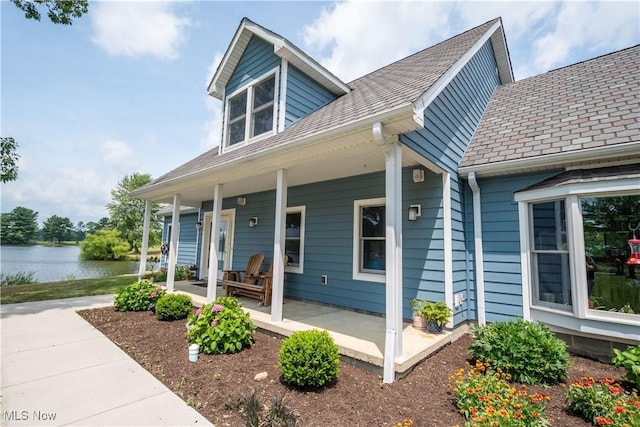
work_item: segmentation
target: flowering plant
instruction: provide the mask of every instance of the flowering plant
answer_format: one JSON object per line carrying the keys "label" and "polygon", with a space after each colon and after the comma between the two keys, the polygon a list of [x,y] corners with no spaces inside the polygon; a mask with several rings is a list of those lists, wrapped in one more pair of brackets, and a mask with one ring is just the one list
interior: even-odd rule
{"label": "flowering plant", "polygon": [[187,322],[187,335],[191,343],[196,343],[204,353],[210,354],[233,353],[239,351],[245,346],[250,346],[253,341],[253,333],[256,328],[250,318],[249,314],[245,313],[237,299],[232,297],[220,297],[215,301],[200,308],[190,315]]}
{"label": "flowering plant", "polygon": [[519,391],[509,384],[510,377],[499,368],[495,370],[488,369],[490,364],[477,361],[475,365],[460,369],[450,377],[449,388],[452,389],[461,413],[467,418],[466,426],[489,427],[507,426],[512,427],[541,427],[548,426],[550,422],[545,414],[546,406],[545,402],[551,399],[547,396],[539,393],[535,394],[529,394],[524,385]]}
{"label": "flowering plant", "polygon": [[393,425],[393,427],[409,427],[413,425],[413,421],[411,419],[407,418],[400,422],[399,422]]}
{"label": "flowering plant", "polygon": [[584,377],[580,380],[574,381],[567,390],[566,401],[570,409],[580,414],[586,419],[599,426],[610,425],[625,427],[640,426],[640,400],[637,394],[631,394],[627,392],[611,378],[607,378],[597,381],[590,377]]}
{"label": "flowering plant", "polygon": [[121,311],[143,311],[151,309],[161,297],[165,295],[166,291],[161,287],[153,284],[147,280],[143,280],[119,289],[115,296],[114,303],[116,310]]}

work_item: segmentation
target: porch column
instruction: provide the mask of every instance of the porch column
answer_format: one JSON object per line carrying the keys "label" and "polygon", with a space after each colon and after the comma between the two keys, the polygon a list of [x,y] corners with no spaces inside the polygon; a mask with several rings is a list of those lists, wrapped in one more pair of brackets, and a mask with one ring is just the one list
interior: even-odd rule
{"label": "porch column", "polygon": [[149,233],[150,223],[150,219],[152,208],[152,202],[149,200],[145,200],[145,208],[143,224],[143,232],[141,245],[140,264],[139,263],[138,282],[144,278],[146,271],[146,265],[148,249]]}
{"label": "porch column", "polygon": [[395,360],[402,355],[403,349],[402,335],[403,331],[402,312],[403,305],[402,298],[402,171],[402,153],[400,144],[396,141],[387,141],[384,135],[381,122],[373,125],[374,139],[385,148],[385,195],[386,205],[385,209],[386,223],[386,251],[385,264],[386,284],[385,293],[386,315],[385,348],[383,366],[383,382],[390,383],[395,380]]}
{"label": "porch column", "polygon": [[272,296],[271,307],[271,323],[281,323],[283,316],[283,304],[284,270],[285,238],[286,215],[288,186],[287,173],[287,169],[278,169],[277,175],[276,204],[273,261]]}
{"label": "porch column", "polygon": [[211,233],[209,253],[208,280],[207,287],[207,302],[211,302],[215,300],[217,296],[216,295],[218,268],[218,256],[220,229],[220,223],[222,202],[223,186],[222,184],[216,184],[214,188],[213,208],[212,217]]}
{"label": "porch column", "polygon": [[[451,175],[447,172],[442,173],[443,199],[443,235],[444,239],[443,243],[444,259],[444,299],[447,306],[453,310],[454,306],[453,287],[453,249],[452,238],[453,234],[452,219],[451,186]],[[453,328],[453,317],[446,323],[447,327]]]}
{"label": "porch column", "polygon": [[181,196],[178,192],[173,198],[172,228],[170,242],[168,262],[167,281],[166,285],[168,293],[173,293],[174,291],[175,273],[177,260],[177,256],[179,232],[180,208],[181,200]]}

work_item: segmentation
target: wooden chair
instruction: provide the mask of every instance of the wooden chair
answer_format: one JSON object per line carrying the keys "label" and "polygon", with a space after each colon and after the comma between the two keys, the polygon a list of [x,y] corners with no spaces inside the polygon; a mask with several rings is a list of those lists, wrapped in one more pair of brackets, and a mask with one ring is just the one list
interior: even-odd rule
{"label": "wooden chair", "polygon": [[[260,299],[259,305],[268,306],[271,304],[273,269],[273,262],[271,262],[269,269],[266,273],[259,273],[256,277],[257,279],[255,283],[237,282],[238,281],[225,280],[224,284],[227,296],[232,296],[241,295]],[[288,256],[285,255],[284,260],[284,266],[286,267],[288,260]]]}
{"label": "wooden chair", "polygon": [[258,253],[251,256],[248,260],[247,265],[244,271],[234,270],[223,270],[223,286],[226,281],[242,282],[251,284],[255,284],[257,280],[257,276],[260,272],[260,269],[264,261],[264,254]]}

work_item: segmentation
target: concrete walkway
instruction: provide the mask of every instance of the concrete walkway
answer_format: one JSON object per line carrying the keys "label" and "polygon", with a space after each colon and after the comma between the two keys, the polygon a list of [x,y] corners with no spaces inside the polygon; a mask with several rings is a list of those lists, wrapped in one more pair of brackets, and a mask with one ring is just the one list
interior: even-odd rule
{"label": "concrete walkway", "polygon": [[51,425],[114,426],[208,426],[213,425],[189,406],[102,334],[78,315],[76,310],[112,305],[114,296],[97,296],[0,306],[1,370],[0,425],[5,426],[47,426]]}

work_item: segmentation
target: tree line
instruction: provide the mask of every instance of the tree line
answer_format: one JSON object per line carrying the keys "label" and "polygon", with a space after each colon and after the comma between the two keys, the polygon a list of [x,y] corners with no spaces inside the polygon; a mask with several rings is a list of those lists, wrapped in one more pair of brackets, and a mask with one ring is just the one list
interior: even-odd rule
{"label": "tree line", "polygon": [[[91,221],[86,223],[80,222],[74,225],[69,218],[54,215],[44,220],[42,228],[38,228],[38,212],[24,207],[16,207],[10,212],[1,214],[0,223],[0,244],[27,245],[39,240],[54,243],[73,241],[80,244],[82,251],[81,256],[87,259],[120,259],[132,251],[138,253],[141,248],[145,207],[144,200],[132,198],[130,192],[152,181],[151,175],[136,172],[123,178],[111,192],[111,200],[106,206],[109,212],[109,217],[104,217],[95,222]],[[161,224],[156,218],[156,214],[160,208],[160,204],[152,204],[149,239],[149,246],[158,246],[161,238]]]}

